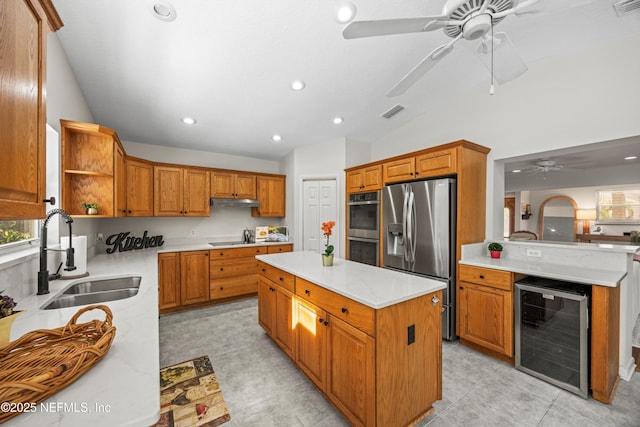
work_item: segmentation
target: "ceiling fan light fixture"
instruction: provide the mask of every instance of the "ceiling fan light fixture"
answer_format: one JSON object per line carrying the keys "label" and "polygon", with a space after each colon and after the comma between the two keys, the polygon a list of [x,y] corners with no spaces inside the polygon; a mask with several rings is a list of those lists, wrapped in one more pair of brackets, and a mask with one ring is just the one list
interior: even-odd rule
{"label": "ceiling fan light fixture", "polygon": [[336,19],[338,23],[342,24],[346,24],[352,21],[355,17],[357,10],[355,5],[350,2],[345,2],[347,3],[342,3],[337,6],[336,11]]}
{"label": "ceiling fan light fixture", "polygon": [[486,13],[482,13],[475,16],[471,17],[468,21],[463,24],[462,31],[463,37],[467,40],[475,40],[484,36],[491,28],[492,22],[492,18],[490,14]]}

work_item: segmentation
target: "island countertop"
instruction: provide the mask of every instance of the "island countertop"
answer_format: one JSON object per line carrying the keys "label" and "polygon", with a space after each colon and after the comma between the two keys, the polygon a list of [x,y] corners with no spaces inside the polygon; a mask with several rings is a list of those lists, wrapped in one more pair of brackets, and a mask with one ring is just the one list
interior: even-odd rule
{"label": "island countertop", "polygon": [[313,252],[303,251],[283,253],[256,256],[257,259],[275,267],[316,284],[375,309],[383,308],[446,288],[446,282],[355,262],[338,258],[334,258],[334,265],[326,267],[322,265],[321,255]]}

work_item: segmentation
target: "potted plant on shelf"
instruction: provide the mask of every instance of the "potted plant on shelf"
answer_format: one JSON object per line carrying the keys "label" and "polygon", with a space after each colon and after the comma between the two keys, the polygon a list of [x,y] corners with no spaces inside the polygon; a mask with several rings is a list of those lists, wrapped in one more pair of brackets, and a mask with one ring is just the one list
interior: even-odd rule
{"label": "potted plant on shelf", "polygon": [[322,227],[323,233],[326,239],[325,247],[325,251],[322,255],[323,266],[333,266],[333,256],[334,246],[329,244],[329,239],[332,233],[332,229],[335,225],[335,221],[322,222]]}
{"label": "potted plant on shelf", "polygon": [[4,291],[0,291],[0,342],[0,346],[5,344],[9,342],[10,336],[10,332],[12,324],[15,319],[22,311],[15,311],[14,309],[17,304],[12,297],[5,295],[1,295]]}
{"label": "potted plant on shelf", "polygon": [[500,243],[495,242],[491,242],[488,246],[488,250],[490,251],[491,258],[500,258],[503,247]]}
{"label": "potted plant on shelf", "polygon": [[82,205],[85,210],[86,208],[86,214],[89,215],[94,215],[98,214],[98,204],[94,203],[83,203]]}

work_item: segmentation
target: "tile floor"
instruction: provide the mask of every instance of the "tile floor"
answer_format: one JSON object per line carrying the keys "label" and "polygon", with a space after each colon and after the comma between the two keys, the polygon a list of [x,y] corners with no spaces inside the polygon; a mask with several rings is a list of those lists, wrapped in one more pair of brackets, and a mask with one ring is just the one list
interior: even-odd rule
{"label": "tile floor", "polygon": [[[257,322],[257,298],[164,316],[160,318],[160,366],[166,366],[202,355],[209,355],[233,419],[224,426],[261,427],[322,427],[349,426],[344,419],[266,335]],[[621,381],[613,405],[604,405],[592,399],[586,400],[516,370],[508,365],[458,344],[445,342],[443,346],[443,400],[435,402],[435,412],[418,425],[422,426],[487,426],[590,427],[602,426],[621,427],[640,427],[640,373],[636,373],[630,382]]]}

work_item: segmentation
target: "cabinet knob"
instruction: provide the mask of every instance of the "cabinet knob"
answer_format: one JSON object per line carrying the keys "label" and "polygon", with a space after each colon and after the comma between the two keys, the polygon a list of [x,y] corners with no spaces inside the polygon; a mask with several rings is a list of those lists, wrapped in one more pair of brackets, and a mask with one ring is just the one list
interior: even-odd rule
{"label": "cabinet knob", "polygon": [[480,275],[479,277],[480,279],[484,279],[485,278],[484,275]]}
{"label": "cabinet knob", "polygon": [[319,323],[324,323],[324,319],[323,318],[319,318]]}
{"label": "cabinet knob", "polygon": [[284,280],[284,278],[283,277],[279,277],[279,281],[283,282]]}
{"label": "cabinet knob", "polygon": [[51,198],[45,199],[42,201],[45,203],[49,203],[53,206],[55,206],[56,200],[54,196],[49,197]]}
{"label": "cabinet knob", "polygon": [[440,302],[440,299],[436,296],[434,295],[432,298],[432,305],[435,306]]}
{"label": "cabinet knob", "polygon": [[310,290],[305,290],[305,294],[308,295],[310,295]]}
{"label": "cabinet knob", "polygon": [[459,288],[460,290],[464,290],[464,289],[461,285]]}
{"label": "cabinet knob", "polygon": [[132,213],[132,211],[130,210],[128,210],[128,213]]}
{"label": "cabinet knob", "polygon": [[329,322],[325,320],[323,323],[326,327],[329,323]]}
{"label": "cabinet knob", "polygon": [[348,311],[346,307],[342,307],[341,312],[346,314]]}
{"label": "cabinet knob", "polygon": [[276,290],[272,287],[269,287],[269,290],[273,292]]}
{"label": "cabinet knob", "polygon": [[264,268],[261,269],[262,272],[266,272],[266,269]]}
{"label": "cabinet knob", "polygon": [[224,270],[221,266],[220,271],[224,271]]}
{"label": "cabinet knob", "polygon": [[225,287],[220,287],[220,290],[223,290],[224,288]]}

